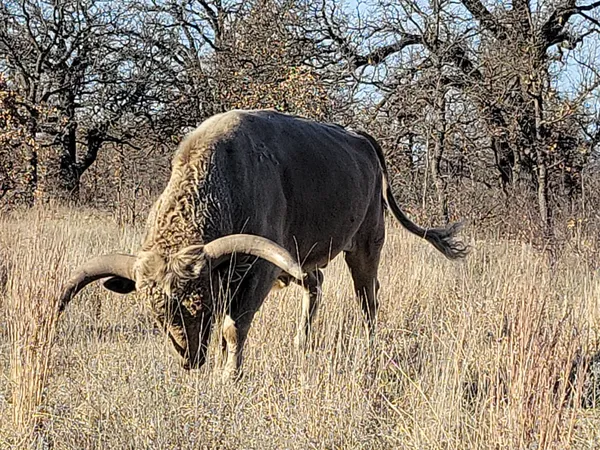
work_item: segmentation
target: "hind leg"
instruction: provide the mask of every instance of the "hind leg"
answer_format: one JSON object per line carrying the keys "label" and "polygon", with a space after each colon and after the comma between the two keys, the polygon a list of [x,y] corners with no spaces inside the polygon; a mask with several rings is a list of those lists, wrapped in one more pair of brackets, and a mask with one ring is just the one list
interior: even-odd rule
{"label": "hind leg", "polygon": [[323,273],[318,269],[313,272],[309,273],[304,283],[304,288],[305,290],[303,294],[301,316],[296,336],[294,341],[297,349],[304,350],[307,344],[312,323],[319,304],[322,293],[321,291],[321,287],[323,279]]}
{"label": "hind leg", "polygon": [[379,282],[377,276],[381,250],[383,239],[378,239],[368,245],[358,246],[351,252],[345,253],[345,260],[350,270],[353,281],[355,291],[359,299],[366,321],[369,338],[373,338],[377,317],[378,303],[377,296],[379,288]]}

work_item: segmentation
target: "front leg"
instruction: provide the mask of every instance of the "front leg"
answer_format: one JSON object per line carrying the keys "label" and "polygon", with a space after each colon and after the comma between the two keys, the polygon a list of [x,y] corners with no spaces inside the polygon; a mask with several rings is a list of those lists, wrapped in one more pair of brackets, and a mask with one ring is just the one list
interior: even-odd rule
{"label": "front leg", "polygon": [[223,341],[223,350],[225,358],[225,363],[222,376],[224,381],[240,379],[243,357],[243,350],[253,318],[271,289],[277,273],[269,263],[258,261],[245,275],[238,285],[230,285],[229,291],[232,297],[228,308],[226,308],[222,331]]}
{"label": "front leg", "polygon": [[222,332],[224,341],[225,353],[225,365],[223,371],[222,377],[224,381],[237,380],[241,375],[241,367],[243,360],[243,349],[250,327],[254,313],[244,315],[235,320],[228,314],[224,319]]}

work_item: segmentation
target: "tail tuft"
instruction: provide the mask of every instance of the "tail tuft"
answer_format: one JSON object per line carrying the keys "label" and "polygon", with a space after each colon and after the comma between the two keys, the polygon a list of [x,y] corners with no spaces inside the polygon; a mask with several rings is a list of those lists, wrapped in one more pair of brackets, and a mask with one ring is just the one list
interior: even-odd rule
{"label": "tail tuft", "polygon": [[469,247],[456,237],[456,235],[463,226],[463,222],[457,222],[445,228],[426,229],[423,237],[448,258],[451,259],[457,259],[464,258],[469,253]]}

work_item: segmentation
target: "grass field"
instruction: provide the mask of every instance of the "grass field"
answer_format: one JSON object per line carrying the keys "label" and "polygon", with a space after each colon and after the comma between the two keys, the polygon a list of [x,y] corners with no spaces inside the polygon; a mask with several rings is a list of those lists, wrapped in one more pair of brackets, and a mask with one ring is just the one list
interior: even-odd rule
{"label": "grass field", "polygon": [[161,334],[154,327],[144,306],[133,296],[118,296],[93,285],[76,298],[63,316],[56,320],[53,302],[70,271],[91,255],[113,251],[136,251],[142,231],[119,227],[105,214],[83,210],[50,209],[29,211],[0,219],[0,448],[107,449],[194,449],[198,448],[289,449],[525,449],[600,448],[600,410],[594,408],[593,379],[584,376],[589,358],[597,351],[600,326],[600,275],[569,251],[550,267],[544,256],[524,244],[489,239],[471,242],[473,249],[465,262],[449,262],[427,244],[390,225],[380,272],[381,304],[377,335],[372,348],[367,341],[358,304],[353,297],[349,275],[340,257],[325,270],[324,299],[314,327],[314,349],[304,356],[294,350],[293,339],[300,311],[301,290],[295,286],[271,294],[255,320],[247,345],[243,379],[235,385],[222,383],[214,338],[208,364],[199,371],[181,371]]}

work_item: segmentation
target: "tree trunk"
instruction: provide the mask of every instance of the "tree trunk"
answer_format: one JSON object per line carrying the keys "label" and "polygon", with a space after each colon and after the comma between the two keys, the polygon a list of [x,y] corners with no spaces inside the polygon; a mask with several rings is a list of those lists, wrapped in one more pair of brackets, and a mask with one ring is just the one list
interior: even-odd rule
{"label": "tree trunk", "polygon": [[95,160],[98,152],[104,141],[105,134],[103,128],[94,128],[87,131],[87,147],[85,153],[78,157],[76,137],[77,133],[76,125],[67,127],[66,131],[62,136],[53,138],[47,137],[45,141],[40,143],[38,179],[36,194],[36,200],[41,202],[54,201],[70,203],[78,201],[81,176]]}
{"label": "tree trunk", "polygon": [[64,140],[60,143],[56,139],[40,143],[39,160],[39,174],[36,192],[36,202],[40,202],[44,203],[49,201],[72,202],[77,200],[79,188],[79,178],[75,170],[71,155],[69,153],[69,149]]}
{"label": "tree trunk", "polygon": [[445,148],[446,126],[445,107],[446,109],[445,92],[439,91],[437,95],[435,107],[437,119],[435,124],[436,128],[434,131],[434,142],[433,151],[430,157],[430,168],[436,191],[440,213],[446,224],[450,222],[449,216],[446,185],[441,173],[441,163]]}
{"label": "tree trunk", "polygon": [[536,94],[534,97],[535,112],[536,142],[535,144],[537,176],[537,196],[538,206],[541,224],[543,228],[544,237],[549,240],[552,238],[552,229],[550,209],[548,199],[548,172],[545,151],[544,133],[542,127],[543,113],[541,101],[541,94]]}
{"label": "tree trunk", "polygon": [[0,208],[4,206],[12,207],[18,205],[30,207],[34,205],[34,197],[37,181],[37,171],[38,173],[37,161],[38,157],[36,145],[29,139],[23,139],[20,143],[3,150],[0,155],[0,199],[1,201]]}
{"label": "tree trunk", "polygon": [[551,229],[549,205],[548,202],[547,168],[543,156],[543,151],[538,149],[537,156],[538,154],[537,175],[538,186],[537,191],[538,205],[541,222],[546,236],[548,236]]}

